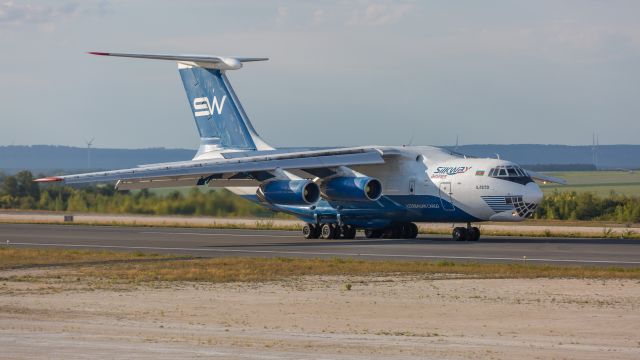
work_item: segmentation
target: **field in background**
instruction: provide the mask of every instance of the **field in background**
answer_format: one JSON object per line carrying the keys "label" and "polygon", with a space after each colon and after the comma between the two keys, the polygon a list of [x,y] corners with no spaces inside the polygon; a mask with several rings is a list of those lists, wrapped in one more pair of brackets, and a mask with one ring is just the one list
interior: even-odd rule
{"label": "field in background", "polygon": [[640,196],[640,172],[634,171],[577,171],[573,172],[560,172],[546,173],[549,175],[562,178],[568,181],[568,185],[548,184],[540,186],[545,194],[551,193],[556,190],[560,192],[568,192],[572,191],[581,192],[591,192],[599,196],[604,197],[608,196],[613,191],[618,194],[633,196]]}

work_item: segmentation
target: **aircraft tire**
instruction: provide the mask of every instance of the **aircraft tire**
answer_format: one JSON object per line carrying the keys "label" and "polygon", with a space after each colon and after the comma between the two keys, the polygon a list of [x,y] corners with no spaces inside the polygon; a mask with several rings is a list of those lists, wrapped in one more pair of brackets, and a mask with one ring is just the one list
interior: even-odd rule
{"label": "aircraft tire", "polygon": [[409,235],[408,238],[413,239],[415,239],[417,236],[419,231],[417,225],[414,223],[409,223],[407,227],[408,227],[409,231]]}
{"label": "aircraft tire", "polygon": [[472,227],[468,229],[467,228],[468,237],[467,235],[467,240],[470,241],[478,241],[480,238],[480,231],[478,227]]}
{"label": "aircraft tire", "polygon": [[350,225],[346,225],[342,227],[342,234],[344,239],[354,239],[356,235],[356,228]]}
{"label": "aircraft tire", "polygon": [[320,227],[314,224],[308,223],[306,224],[305,224],[302,230],[303,235],[305,239],[317,239],[320,235]]}
{"label": "aircraft tire", "polygon": [[338,225],[331,225],[334,229],[334,234],[332,238],[335,239],[340,239],[343,234],[342,231],[342,227]]}
{"label": "aircraft tire", "polygon": [[454,241],[463,241],[467,240],[467,229],[463,227],[457,227],[453,229],[452,233],[452,237]]}
{"label": "aircraft tire", "polygon": [[365,237],[369,239],[374,238],[378,238],[382,237],[384,229],[365,229],[364,234],[365,232]]}
{"label": "aircraft tire", "polygon": [[323,239],[333,239],[335,236],[336,230],[335,232],[335,227],[331,224],[322,224],[320,237]]}
{"label": "aircraft tire", "polygon": [[402,225],[393,225],[384,229],[383,230],[383,237],[387,239],[400,239],[404,237],[404,226]]}
{"label": "aircraft tire", "polygon": [[413,223],[407,223],[403,225],[402,230],[402,237],[406,239],[412,239],[416,238],[418,234],[418,230],[417,226]]}

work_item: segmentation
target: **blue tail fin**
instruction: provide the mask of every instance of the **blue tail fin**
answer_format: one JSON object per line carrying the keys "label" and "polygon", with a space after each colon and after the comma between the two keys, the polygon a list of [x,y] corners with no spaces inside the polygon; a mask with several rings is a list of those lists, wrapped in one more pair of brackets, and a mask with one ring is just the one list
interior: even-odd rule
{"label": "blue tail fin", "polygon": [[189,65],[179,62],[179,70],[183,83],[203,145],[213,149],[231,149],[254,150],[262,148],[264,143],[258,136],[236,96],[223,70]]}
{"label": "blue tail fin", "polygon": [[225,57],[210,55],[188,55],[142,54],[102,52],[89,52],[94,55],[177,61],[179,70],[201,139],[201,145],[197,155],[202,153],[227,149],[250,150],[269,150],[273,149],[260,138],[251,124],[232,88],[225,74],[225,70],[237,70],[243,68],[243,63],[268,60],[268,58],[246,57]]}

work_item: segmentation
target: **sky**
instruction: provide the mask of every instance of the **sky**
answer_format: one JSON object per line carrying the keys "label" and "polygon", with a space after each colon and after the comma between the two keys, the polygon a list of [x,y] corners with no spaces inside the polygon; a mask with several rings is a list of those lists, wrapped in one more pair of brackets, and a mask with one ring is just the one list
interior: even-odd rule
{"label": "sky", "polygon": [[267,62],[245,64],[243,69],[228,73],[233,86],[260,135],[273,146],[396,145],[452,145],[458,136],[460,144],[590,144],[595,131],[601,144],[640,144],[640,1],[364,1],[154,1],[148,0],[0,1],[0,145],[44,144],[82,146],[93,137],[97,148],[197,148],[199,141],[176,65],[170,62],[88,56],[87,51],[183,53],[269,57]]}

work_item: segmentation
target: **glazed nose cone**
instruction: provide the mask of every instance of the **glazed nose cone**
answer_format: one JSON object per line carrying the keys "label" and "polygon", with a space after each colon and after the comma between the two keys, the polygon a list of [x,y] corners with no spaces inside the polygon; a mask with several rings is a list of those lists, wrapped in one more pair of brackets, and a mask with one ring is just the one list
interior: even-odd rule
{"label": "glazed nose cone", "polygon": [[531,183],[526,184],[524,193],[523,195],[523,199],[525,203],[530,203],[539,204],[543,198],[543,194],[539,186],[534,182],[529,182]]}

